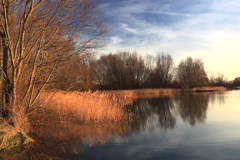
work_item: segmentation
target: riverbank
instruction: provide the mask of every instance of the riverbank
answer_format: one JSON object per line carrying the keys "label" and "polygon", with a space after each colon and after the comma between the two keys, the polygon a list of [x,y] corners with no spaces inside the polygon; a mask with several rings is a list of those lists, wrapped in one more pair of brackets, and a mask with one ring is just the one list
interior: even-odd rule
{"label": "riverbank", "polygon": [[185,90],[177,89],[172,89],[168,88],[164,89],[163,88],[157,89],[144,89],[126,90],[116,90],[98,91],[107,94],[114,95],[118,98],[124,99],[129,98],[135,99],[142,98],[150,98],[169,95],[178,94],[182,92],[220,92],[225,91],[228,89],[225,87],[197,87],[199,88],[194,88]]}
{"label": "riverbank", "polygon": [[[30,113],[26,114],[19,110],[14,112],[14,106],[9,113],[11,113],[7,119],[0,117],[0,158],[2,151],[6,152],[10,150],[14,149],[18,147],[22,148],[34,140],[38,140],[40,136],[46,129],[42,130],[42,128],[53,128],[58,124],[62,124],[59,126],[64,126],[71,123],[85,126],[98,124],[102,124],[121,123],[127,119],[131,119],[131,113],[127,114],[126,115],[125,106],[134,102],[128,99],[121,99],[117,98],[113,95],[103,93],[99,92],[79,92],[75,91],[71,92],[55,91],[44,91],[34,106],[31,108]],[[56,132],[60,132],[59,128],[52,129]],[[31,135],[39,135],[33,137]]]}

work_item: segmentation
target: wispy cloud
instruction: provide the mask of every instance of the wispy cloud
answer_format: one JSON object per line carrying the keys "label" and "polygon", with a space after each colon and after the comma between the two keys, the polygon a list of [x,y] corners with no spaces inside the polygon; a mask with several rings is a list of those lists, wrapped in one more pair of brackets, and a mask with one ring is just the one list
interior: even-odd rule
{"label": "wispy cloud", "polygon": [[[240,1],[234,0],[227,1],[227,0],[210,1],[206,0],[199,1],[185,0],[160,0],[162,1],[156,0],[123,0],[119,1],[109,0],[103,0],[102,7],[112,27],[108,46],[104,52],[114,52],[117,50],[123,50],[136,51],[142,54],[148,53],[153,55],[160,51],[169,52],[175,60],[176,64],[182,59],[190,56],[203,59],[210,72],[216,72],[216,68],[211,67],[211,62],[207,56],[215,57],[223,53],[219,51],[219,47],[223,50],[231,49],[231,54],[235,56],[240,51],[233,41],[238,40],[237,36],[240,32],[239,26],[240,24]],[[219,69],[219,72],[226,72],[226,75],[233,79],[235,75],[231,74],[223,69]],[[215,62],[218,64],[224,63],[220,60]],[[235,63],[240,69],[240,64]],[[227,37],[228,41],[225,42]],[[235,47],[230,49],[229,47]],[[230,43],[233,45],[228,45]]]}

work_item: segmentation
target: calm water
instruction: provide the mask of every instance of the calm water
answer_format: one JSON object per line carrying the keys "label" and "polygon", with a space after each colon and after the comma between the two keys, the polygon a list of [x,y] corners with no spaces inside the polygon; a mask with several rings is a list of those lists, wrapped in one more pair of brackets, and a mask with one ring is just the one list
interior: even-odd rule
{"label": "calm water", "polygon": [[221,93],[200,93],[190,94],[188,93],[151,99],[140,99],[134,102],[132,106],[128,106],[128,113],[134,113],[133,120],[124,120],[123,122],[116,124],[86,125],[80,126],[76,124],[61,124],[53,123],[52,127],[48,127],[39,129],[40,141],[31,146],[18,155],[14,155],[13,159],[104,159],[122,159],[126,160],[141,159],[187,159],[191,160],[202,159],[240,159],[240,90],[236,91],[229,91]]}
{"label": "calm water", "polygon": [[240,90],[237,91],[230,91],[222,93],[209,93],[187,94],[175,95],[170,97],[166,97],[154,99],[140,99],[134,103],[130,110],[139,115],[125,128],[130,128],[130,135],[125,137],[127,141],[121,137],[117,138],[115,142],[112,138],[106,144],[94,147],[90,147],[86,143],[80,152],[87,158],[98,159],[192,159],[240,159]]}

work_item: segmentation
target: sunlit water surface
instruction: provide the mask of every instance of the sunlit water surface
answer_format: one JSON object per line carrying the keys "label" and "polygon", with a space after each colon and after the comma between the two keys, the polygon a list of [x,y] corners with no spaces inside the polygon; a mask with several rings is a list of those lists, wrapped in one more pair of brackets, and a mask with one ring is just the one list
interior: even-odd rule
{"label": "sunlit water surface", "polygon": [[92,159],[166,159],[219,159],[240,159],[240,90],[236,91],[229,91],[221,93],[201,93],[189,94],[189,93],[153,99],[140,99],[135,102],[134,103],[130,110],[139,116],[129,123],[126,128],[131,130],[130,135],[114,139],[110,137],[108,143],[101,145],[97,145],[93,147],[86,143],[84,143],[84,147],[79,148],[81,158]]}

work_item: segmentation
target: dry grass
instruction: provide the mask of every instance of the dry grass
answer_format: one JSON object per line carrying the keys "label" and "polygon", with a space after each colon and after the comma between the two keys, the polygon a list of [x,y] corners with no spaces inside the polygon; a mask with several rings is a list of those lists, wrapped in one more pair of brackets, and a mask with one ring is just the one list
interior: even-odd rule
{"label": "dry grass", "polygon": [[218,86],[219,87],[203,87],[193,88],[189,90],[194,92],[198,91],[225,91],[228,89],[226,87],[222,87]]}
{"label": "dry grass", "polygon": [[113,95],[108,94],[99,92],[65,92],[60,91],[56,92],[45,92],[41,94],[41,99],[45,99],[50,96],[51,98],[44,102],[42,109],[46,110],[53,113],[56,117],[63,121],[80,122],[84,124],[93,123],[111,122],[115,122],[126,118],[125,116],[124,108],[125,104],[130,103],[130,101],[122,100],[118,99]]}
{"label": "dry grass", "polygon": [[140,98],[145,98],[158,97],[164,95],[171,95],[179,92],[181,90],[175,89],[163,89],[159,88],[161,89],[143,89],[127,90],[120,90],[106,91],[102,91],[102,93],[111,94],[109,95],[114,95],[118,98],[124,98],[122,99],[129,98],[137,99]]}
{"label": "dry grass", "polygon": [[30,129],[30,124],[26,115],[22,111],[17,109],[14,106],[13,108],[10,112],[9,119],[0,118],[0,133],[1,133],[0,137],[1,141],[0,145],[0,149],[8,150],[15,147],[20,146],[33,142],[33,140],[29,137],[26,135],[29,133]]}

